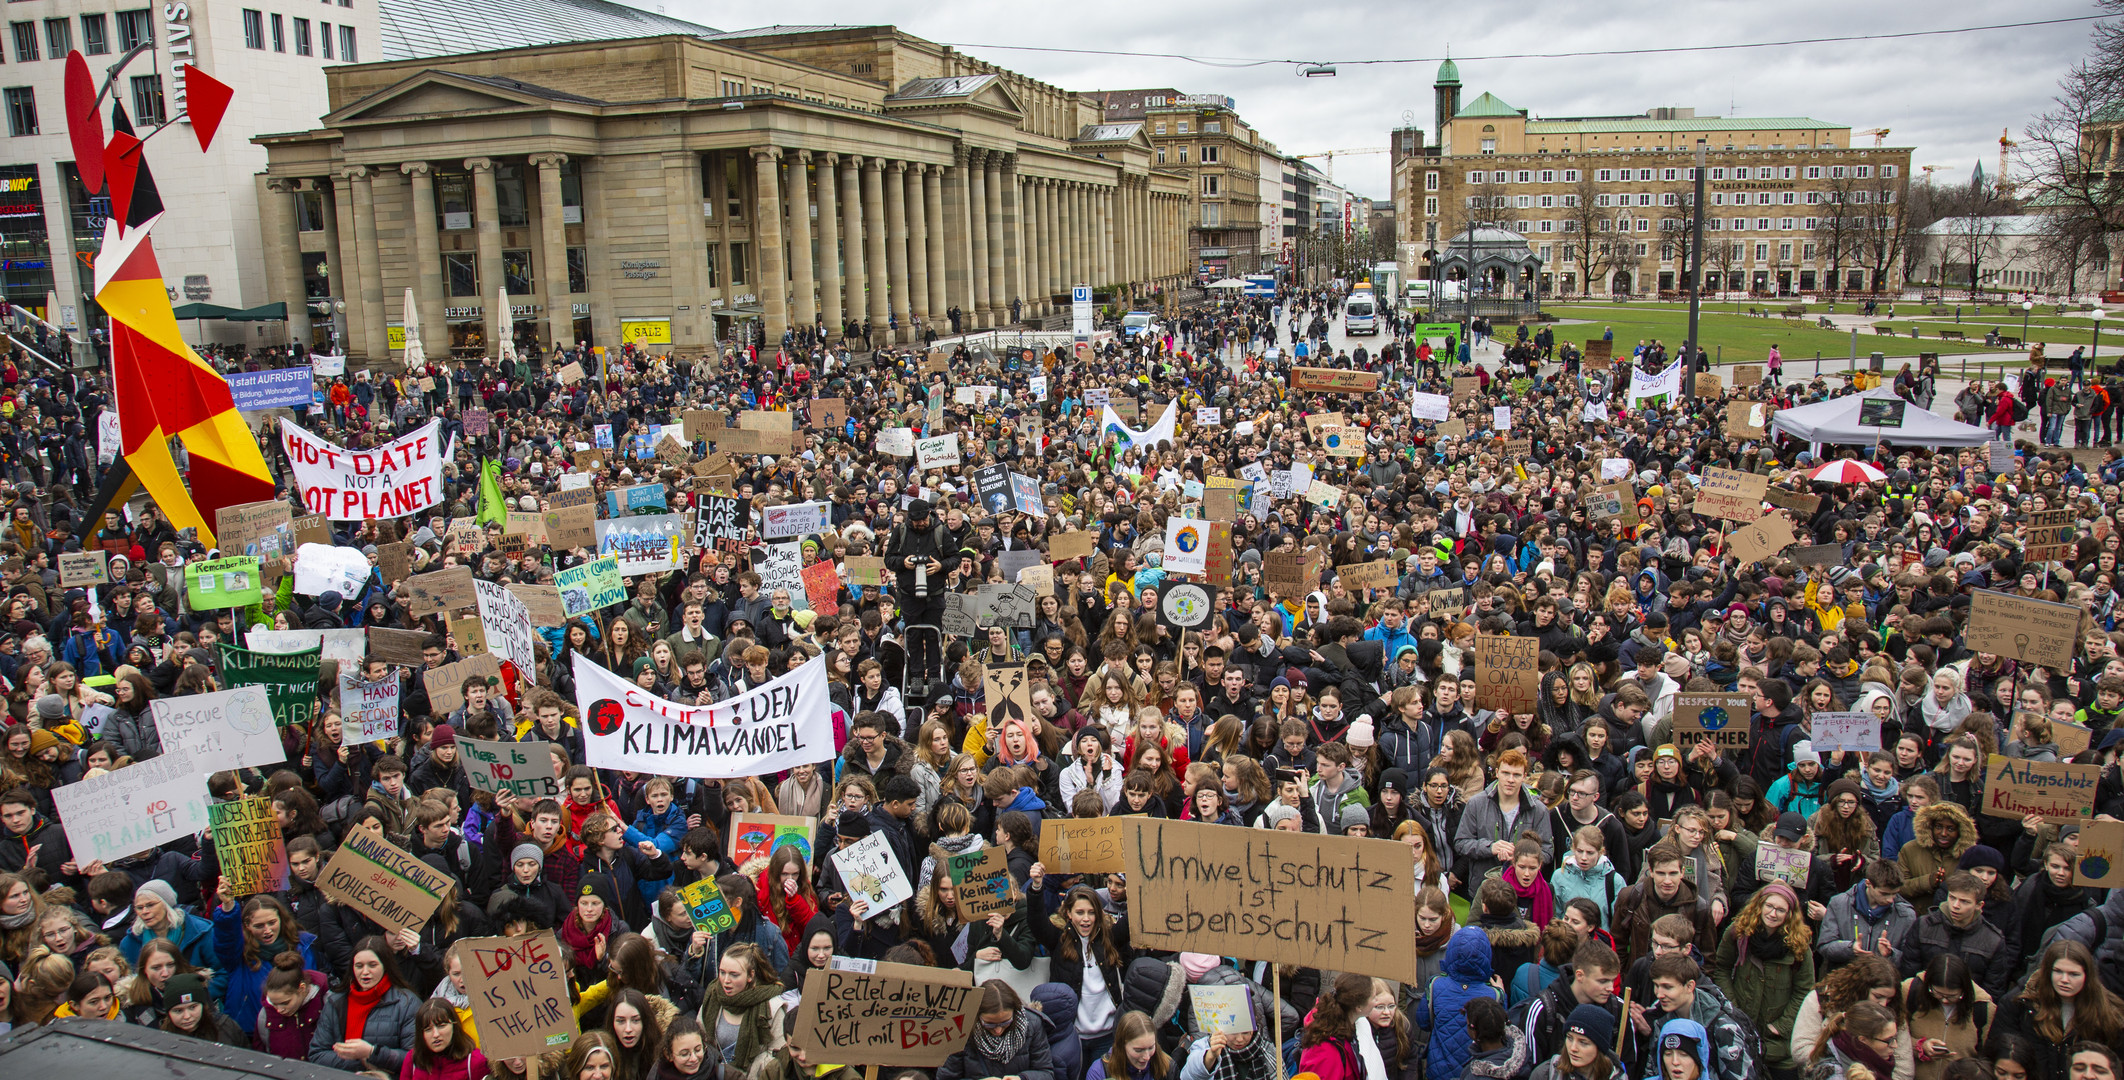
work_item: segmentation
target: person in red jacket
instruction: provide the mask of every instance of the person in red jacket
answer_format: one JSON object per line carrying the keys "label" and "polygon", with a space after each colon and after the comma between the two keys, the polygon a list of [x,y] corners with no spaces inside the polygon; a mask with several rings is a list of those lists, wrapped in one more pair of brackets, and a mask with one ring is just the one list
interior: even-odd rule
{"label": "person in red jacket", "polygon": [[400,1080],[482,1080],[488,1073],[487,1061],[453,1007],[447,1002],[437,998],[431,998],[422,1003],[415,1015],[415,1045],[403,1061],[399,1073]]}
{"label": "person in red jacket", "polygon": [[2000,383],[1999,395],[1990,415],[1989,422],[1998,438],[2010,440],[2015,419],[2016,399],[2006,384]]}

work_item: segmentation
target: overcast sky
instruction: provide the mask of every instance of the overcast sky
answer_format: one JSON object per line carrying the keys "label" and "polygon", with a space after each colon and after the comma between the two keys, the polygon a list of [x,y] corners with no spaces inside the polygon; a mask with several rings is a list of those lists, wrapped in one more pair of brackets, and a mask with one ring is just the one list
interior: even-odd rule
{"label": "overcast sky", "polygon": [[[1018,45],[1176,53],[1207,57],[1358,59],[1440,56],[1447,47],[1460,62],[1466,101],[1487,90],[1537,117],[1637,113],[1656,105],[1694,106],[1700,115],[1805,116],[1856,130],[1889,127],[1888,145],[1913,147],[1914,162],[1963,179],[1980,158],[1994,171],[2001,127],[2019,132],[2048,106],[2059,78],[2087,50],[2087,23],[1900,40],[1628,57],[1479,59],[1496,54],[1707,45],[1950,28],[2091,14],[2089,5],[2048,0],[2010,6],[1964,0],[1853,2],[1849,0],[1795,0],[1776,4],[1715,0],[1678,4],[1607,4],[1573,0],[1527,0],[1506,6],[1335,0],[1087,0],[1034,4],[988,0],[630,0],[727,31],[778,23],[891,24],[920,37],[951,44]],[[1184,61],[991,49],[969,49],[986,60],[1073,91],[1171,86],[1186,92],[1230,94],[1247,120],[1286,154],[1385,146],[1388,132],[1409,114],[1428,129],[1436,63],[1341,66],[1335,78],[1299,78],[1290,66],[1218,67]],[[1375,199],[1388,196],[1388,158],[1379,154],[1336,158],[1337,179]]]}

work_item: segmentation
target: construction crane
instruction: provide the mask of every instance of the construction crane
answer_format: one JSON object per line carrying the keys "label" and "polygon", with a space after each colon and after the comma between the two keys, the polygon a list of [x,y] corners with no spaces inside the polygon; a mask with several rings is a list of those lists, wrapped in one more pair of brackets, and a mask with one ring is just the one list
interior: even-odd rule
{"label": "construction crane", "polygon": [[2018,142],[2010,139],[2010,128],[2003,128],[1999,143],[1999,165],[1996,184],[1999,195],[2010,197],[2013,192],[2013,186],[2008,179],[2008,161],[2009,151],[2018,147]]}
{"label": "construction crane", "polygon": [[1874,147],[1881,147],[1885,139],[1892,130],[1888,128],[1878,128],[1853,133],[1858,136],[1872,136],[1874,140]]}
{"label": "construction crane", "polygon": [[1367,147],[1363,148],[1347,148],[1307,154],[1294,155],[1300,159],[1324,158],[1326,163],[1325,172],[1328,179],[1332,181],[1334,177],[1333,163],[1336,155],[1355,155],[1389,153],[1391,147]]}

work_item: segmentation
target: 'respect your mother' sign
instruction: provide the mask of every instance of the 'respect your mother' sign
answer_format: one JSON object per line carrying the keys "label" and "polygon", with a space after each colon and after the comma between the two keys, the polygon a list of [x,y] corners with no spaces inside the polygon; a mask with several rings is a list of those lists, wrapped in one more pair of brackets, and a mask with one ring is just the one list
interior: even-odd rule
{"label": "'respect your mother' sign", "polygon": [[333,520],[350,521],[401,517],[429,509],[441,501],[442,442],[439,436],[440,420],[435,420],[406,435],[373,449],[351,450],[321,439],[282,417],[282,443],[307,510]]}
{"label": "'respect your mother' sign", "polygon": [[573,667],[583,723],[587,763],[595,767],[670,776],[725,779],[787,770],[802,764],[822,762],[834,757],[834,707],[828,695],[824,656],[817,657],[792,672],[752,690],[709,705],[691,705],[658,697],[629,681],[622,680],[577,653]]}

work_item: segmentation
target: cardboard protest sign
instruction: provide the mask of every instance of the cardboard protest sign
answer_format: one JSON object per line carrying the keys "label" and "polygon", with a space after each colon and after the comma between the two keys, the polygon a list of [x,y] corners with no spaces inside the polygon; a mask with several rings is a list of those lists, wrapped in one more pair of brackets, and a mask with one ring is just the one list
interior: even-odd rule
{"label": "cardboard protest sign", "polygon": [[1122,849],[1123,837],[1119,817],[1084,818],[1057,818],[1043,821],[1040,833],[1040,861],[1050,874],[1123,873],[1126,869]]}
{"label": "cardboard protest sign", "polygon": [[341,669],[338,678],[339,703],[342,720],[342,745],[353,746],[393,738],[401,734],[400,698],[401,682],[394,672],[375,682],[365,682],[356,671]]}
{"label": "cardboard protest sign", "polygon": [[[421,672],[423,682],[430,698],[431,712],[447,715],[463,707],[465,701],[462,686],[465,679],[476,676],[487,682],[490,688],[498,687],[501,679],[501,672],[498,659],[493,653],[485,653]],[[490,693],[499,691],[490,689]]]}
{"label": "cardboard protest sign", "polygon": [[1881,722],[1870,711],[1846,711],[1840,712],[1816,711],[1811,714],[1812,745],[1819,754],[1840,751],[1870,753],[1882,749]]}
{"label": "cardboard protest sign", "polygon": [[282,728],[308,723],[315,713],[321,665],[321,648],[291,653],[272,653],[243,649],[222,643],[220,649],[220,667],[225,683],[232,688],[255,685],[263,687],[276,724]]}
{"label": "cardboard protest sign", "polygon": [[110,583],[107,560],[109,555],[108,551],[99,548],[75,553],[63,553],[57,558],[61,585],[65,587],[91,587]]}
{"label": "cardboard protest sign", "polygon": [[2091,819],[2101,766],[2046,762],[2009,758],[1994,754],[1989,756],[1985,769],[1984,801],[1980,809],[1986,815],[2020,820],[2033,813],[2049,819]]}
{"label": "cardboard protest sign", "polygon": [[1377,390],[1380,376],[1376,373],[1341,369],[1298,367],[1292,371],[1292,388],[1303,392],[1340,393],[1370,393]]}
{"label": "cardboard protest sign", "polygon": [[534,627],[559,627],[565,620],[564,611],[557,587],[552,585],[511,584],[506,587],[523,604],[530,623]]}
{"label": "cardboard protest sign", "polygon": [[1049,557],[1051,561],[1060,562],[1068,559],[1089,557],[1097,552],[1098,533],[1087,530],[1061,532],[1050,537]]}
{"label": "cardboard protest sign", "polygon": [[578,548],[596,547],[596,509],[591,503],[571,506],[551,508],[543,514],[547,544],[559,552]]}
{"label": "cardboard protest sign", "polygon": [[731,865],[736,868],[746,868],[755,860],[766,860],[777,849],[786,846],[797,846],[808,866],[812,856],[812,843],[818,827],[817,818],[759,813],[740,813],[731,815],[728,842]]}
{"label": "cardboard protest sign", "polygon": [[865,587],[883,587],[886,572],[883,558],[875,556],[849,556],[842,562],[848,573],[850,584]]}
{"label": "cardboard protest sign", "polygon": [[1709,372],[1700,372],[1695,376],[1693,389],[1695,397],[1714,399],[1722,397],[1725,391],[1724,381],[1719,375]]}
{"label": "cardboard protest sign", "polygon": [[266,690],[261,685],[247,685],[220,692],[156,698],[149,703],[163,750],[180,749],[189,752],[198,768],[208,772],[275,765],[287,760]]}
{"label": "cardboard protest sign", "polygon": [[423,663],[423,650],[428,634],[422,631],[403,630],[371,626],[366,633],[370,657],[390,664],[415,665]]}
{"label": "cardboard protest sign", "polygon": [[1765,841],[1757,848],[1756,871],[1758,879],[1765,882],[1774,880],[1786,883],[1800,895],[1805,896],[1813,854],[1809,850],[1786,849]]}
{"label": "cardboard protest sign", "polygon": [[[1724,430],[1728,436],[1743,440],[1764,438],[1772,407],[1765,402],[1743,401],[1734,401],[1727,404],[1724,420]],[[1707,377],[1699,375],[1699,381]]]}
{"label": "cardboard protest sign", "polygon": [[1749,695],[1738,693],[1683,693],[1676,696],[1673,713],[1673,732],[1676,743],[1683,747],[1692,747],[1700,739],[1709,737],[1720,750],[1749,746],[1752,711],[1752,700]]}
{"label": "cardboard protest sign", "polygon": [[298,546],[309,543],[332,545],[334,540],[330,518],[322,513],[296,517],[291,526],[293,542]]}
{"label": "cardboard protest sign", "polygon": [[2093,736],[2092,729],[2087,726],[2067,721],[2051,720],[2052,742],[2057,745],[2060,760],[2069,760],[2086,751],[2092,743]]}
{"label": "cardboard protest sign", "polygon": [[2092,820],[2081,825],[2077,858],[2074,868],[2073,885],[2105,888],[2124,886],[2124,822]]}
{"label": "cardboard protest sign", "polygon": [[394,585],[407,579],[411,571],[411,545],[409,541],[395,541],[378,545],[378,568],[385,584]]}
{"label": "cardboard protest sign", "polygon": [[1751,387],[1761,385],[1764,380],[1764,367],[1760,365],[1737,365],[1734,369],[1734,386],[1739,387]]}
{"label": "cardboard protest sign", "polygon": [[281,422],[282,444],[303,503],[310,512],[337,521],[355,521],[406,516],[428,510],[442,500],[440,420],[433,420],[412,432],[378,447],[355,450],[331,444],[284,418]]}
{"label": "cardboard protest sign", "polygon": [[1362,589],[1392,589],[1398,580],[1398,566],[1391,558],[1335,567],[1335,573],[1345,588],[1353,592]]}
{"label": "cardboard protest sign", "polygon": [[626,587],[617,556],[606,556],[562,570],[555,575],[554,581],[565,617],[572,618],[624,602],[626,598]]}
{"label": "cardboard protest sign", "polygon": [[1483,634],[1476,637],[1476,663],[1477,703],[1482,708],[1516,713],[1535,711],[1539,686],[1539,662],[1540,644],[1538,638]]}
{"label": "cardboard protest sign", "polygon": [[186,564],[183,570],[187,604],[191,610],[208,610],[248,606],[259,603],[262,597],[261,563],[257,558],[237,556]]}
{"label": "cardboard protest sign", "polygon": [[685,905],[689,921],[695,929],[718,933],[734,928],[738,920],[737,912],[731,908],[714,877],[704,877],[679,888],[680,898]]}
{"label": "cardboard protest sign", "polygon": [[1390,841],[1263,830],[1248,831],[1201,823],[1142,817],[1121,818],[1130,895],[1130,932],[1143,948],[1231,956],[1413,981],[1417,972],[1413,868],[1405,850]]}
{"label": "cardboard protest sign", "polygon": [[1771,514],[1760,518],[1753,523],[1729,533],[1730,550],[1743,566],[1754,564],[1770,557],[1790,546],[1795,540],[1789,523],[1780,515]]}
{"label": "cardboard protest sign", "polygon": [[1803,566],[1833,566],[1842,563],[1846,557],[1842,543],[1832,543],[1802,546],[1792,550],[1789,557],[1797,564]]}
{"label": "cardboard protest sign", "polygon": [[1014,910],[1013,885],[1004,851],[998,846],[991,846],[950,856],[947,860],[947,870],[957,890],[957,907],[960,920],[968,923],[982,921],[998,911],[1007,914]]}
{"label": "cardboard protest sign", "polygon": [[269,500],[217,508],[215,520],[215,543],[219,550],[232,554],[269,559],[283,557],[294,550],[292,508],[284,501]]}
{"label": "cardboard protest sign", "polygon": [[1818,511],[1821,499],[1819,495],[1792,491],[1783,487],[1770,486],[1765,489],[1765,500],[1774,507],[1792,511],[1803,521],[1811,520]]}
{"label": "cardboard protest sign", "polygon": [[209,805],[208,812],[213,842],[221,874],[229,879],[231,889],[238,898],[264,892],[277,892],[288,888],[289,865],[282,834],[271,800],[260,795]]}
{"label": "cardboard protest sign", "polygon": [[836,434],[842,432],[847,418],[847,409],[845,399],[837,397],[815,399],[810,403],[809,418],[809,429]]}
{"label": "cardboard protest sign", "polygon": [[570,386],[584,379],[584,370],[580,362],[572,361],[556,371],[556,378],[562,386]]}
{"label": "cardboard protest sign", "polygon": [[560,790],[552,759],[541,743],[523,743],[481,740],[459,735],[457,739],[458,752],[462,756],[465,775],[472,790],[497,795],[507,793],[521,799],[559,798]]}
{"label": "cardboard protest sign", "polygon": [[452,646],[458,654],[465,657],[490,653],[482,620],[472,615],[449,620],[447,631]]}
{"label": "cardboard protest sign", "polygon": [[113,862],[210,828],[207,809],[211,802],[206,786],[207,774],[183,749],[166,749],[163,755],[78,782],[53,788],[51,794],[62,821],[63,831],[78,864]]}
{"label": "cardboard protest sign", "polygon": [[1325,561],[1324,554],[1317,551],[1306,553],[1269,552],[1265,555],[1263,585],[1268,591],[1281,596],[1296,596],[1313,590],[1318,587],[1320,573]]}
{"label": "cardboard protest sign", "polygon": [[913,897],[913,890],[883,833],[873,833],[858,841],[833,853],[831,858],[849,892],[850,900],[865,902],[866,910],[861,917],[872,918]]}
{"label": "cardboard protest sign", "polygon": [[407,612],[415,617],[438,613],[447,614],[477,606],[477,596],[470,566],[455,566],[413,576],[407,580],[410,596]]}
{"label": "cardboard protest sign", "polygon": [[1702,483],[1696,492],[1695,511],[1698,515],[1721,518],[1743,524],[1752,523],[1762,517],[1767,476],[1714,467],[1705,467],[1701,473]]}
{"label": "cardboard protest sign", "polygon": [[361,829],[351,830],[317,879],[317,886],[331,902],[351,906],[384,927],[420,930],[455,886],[454,881],[394,845]]}
{"label": "cardboard protest sign", "polygon": [[542,930],[523,937],[468,938],[455,944],[482,1051],[497,1058],[532,1057],[569,1046],[579,1033],[568,985],[568,967],[552,930]]}
{"label": "cardboard protest sign", "polygon": [[1992,653],[2063,672],[2070,671],[2080,636],[2083,612],[2077,607],[1982,589],[1972,591],[1970,614],[1964,637],[1966,647],[1975,652]]}
{"label": "cardboard protest sign", "polygon": [[1478,376],[1462,376],[1452,378],[1450,384],[1450,395],[1454,398],[1459,398],[1480,393],[1482,379]]}
{"label": "cardboard protest sign", "polygon": [[2071,509],[2035,511],[2028,518],[2023,536],[2023,559],[2025,563],[2037,563],[2070,558],[2077,536],[2077,511]]}
{"label": "cardboard protest sign", "polygon": [[[814,1061],[861,1061],[871,1065],[935,1068],[965,1047],[977,1025],[981,993],[951,970],[921,968],[918,976],[814,968],[806,973],[790,1042]],[[901,967],[880,962],[877,968]]]}

